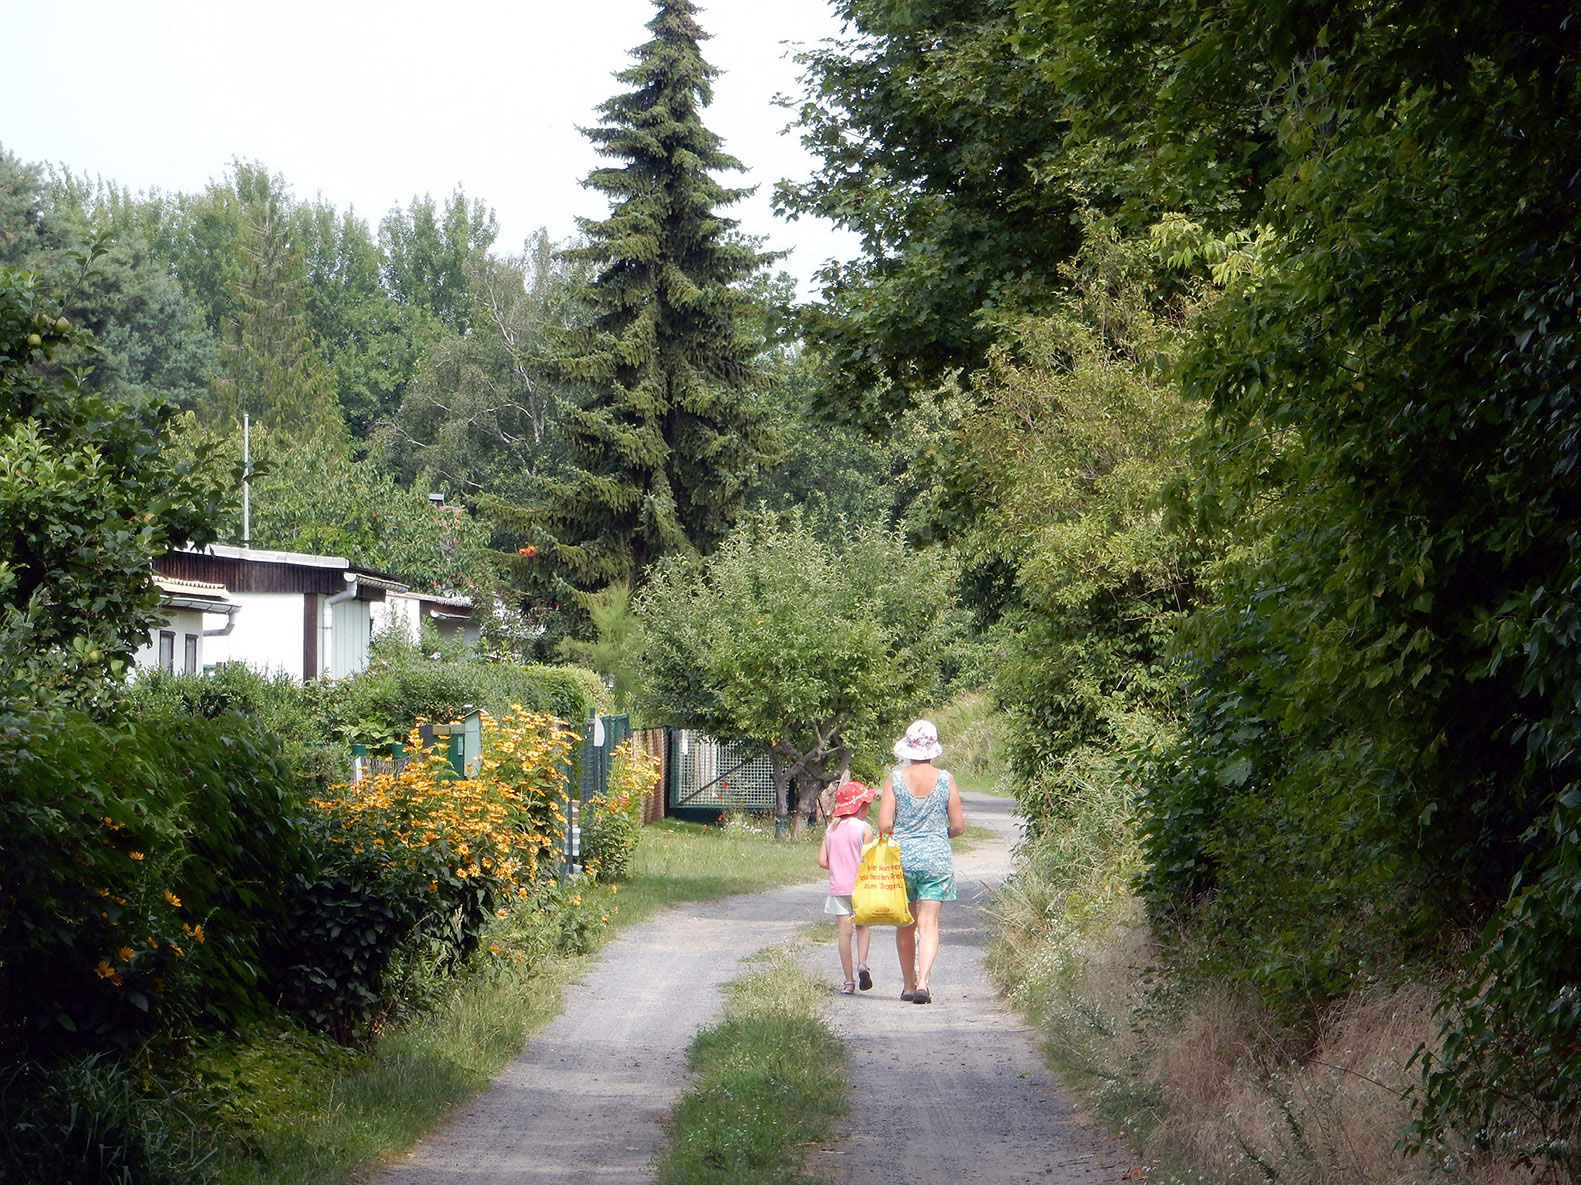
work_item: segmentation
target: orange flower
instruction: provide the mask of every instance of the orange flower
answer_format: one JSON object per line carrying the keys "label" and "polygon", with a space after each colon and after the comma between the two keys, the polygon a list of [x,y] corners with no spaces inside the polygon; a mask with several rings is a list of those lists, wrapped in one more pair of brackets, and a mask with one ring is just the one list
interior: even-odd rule
{"label": "orange flower", "polygon": [[518,555],[525,558],[529,558],[536,554],[537,549],[535,545],[529,544],[518,549]]}
{"label": "orange flower", "polygon": [[137,851],[133,851],[128,853],[130,859],[137,861],[142,861],[144,858],[144,854]]}
{"label": "orange flower", "polygon": [[164,890],[164,896],[167,902],[174,907],[180,908],[181,904],[181,900],[169,890]]}

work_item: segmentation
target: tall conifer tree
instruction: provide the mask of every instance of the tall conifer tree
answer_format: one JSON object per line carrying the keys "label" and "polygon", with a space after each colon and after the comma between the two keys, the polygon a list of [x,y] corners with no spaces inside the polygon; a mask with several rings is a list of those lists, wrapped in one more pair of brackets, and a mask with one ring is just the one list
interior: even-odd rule
{"label": "tall conifer tree", "polygon": [[646,564],[668,551],[708,551],[729,533],[746,487],[766,458],[769,432],[753,391],[762,344],[742,282],[772,259],[732,233],[737,223],[715,212],[751,191],[724,187],[712,174],[743,168],[701,120],[717,73],[700,55],[701,31],[692,0],[657,0],[651,40],[634,51],[635,63],[616,77],[630,88],[601,105],[602,124],[585,132],[613,164],[593,171],[586,184],[611,198],[608,218],[581,221],[588,243],[572,253],[592,265],[591,318],[556,349],[550,367],[585,395],[562,421],[570,465],[546,483],[540,521],[554,538],[554,556],[574,584],[589,589],[636,576]]}

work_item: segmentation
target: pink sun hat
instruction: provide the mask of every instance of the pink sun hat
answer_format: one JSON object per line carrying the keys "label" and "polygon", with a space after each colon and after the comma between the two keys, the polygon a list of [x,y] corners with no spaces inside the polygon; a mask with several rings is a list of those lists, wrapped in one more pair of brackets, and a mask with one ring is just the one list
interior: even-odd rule
{"label": "pink sun hat", "polygon": [[832,818],[861,813],[874,800],[875,792],[860,781],[846,781],[837,788],[834,803],[830,813]]}

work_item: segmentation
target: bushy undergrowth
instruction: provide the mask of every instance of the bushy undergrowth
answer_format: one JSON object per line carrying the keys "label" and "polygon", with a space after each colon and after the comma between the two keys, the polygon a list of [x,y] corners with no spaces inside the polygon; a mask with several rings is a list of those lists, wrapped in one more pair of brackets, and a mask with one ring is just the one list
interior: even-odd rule
{"label": "bushy undergrowth", "polygon": [[240,1027],[267,1016],[268,951],[284,920],[279,890],[306,859],[297,825],[303,805],[295,783],[279,758],[277,744],[248,719],[234,714],[211,719],[164,715],[119,715],[97,720],[81,713],[47,711],[0,720],[0,857],[7,872],[0,884],[0,1053],[56,1053],[125,1047],[170,1024]]}
{"label": "bushy undergrowth", "polygon": [[68,1059],[48,1069],[30,1061],[15,1065],[0,1073],[0,1179],[11,1185],[166,1185],[177,1181],[197,1185],[212,1180],[215,1138],[181,1101],[164,1092],[140,1090],[133,1070],[122,1062],[97,1055]]}
{"label": "bushy undergrowth", "polygon": [[1438,1040],[1433,1010],[1438,984],[1377,982],[1336,1001],[1298,1028],[1242,983],[1212,974],[1212,954],[1179,946],[1162,952],[1133,886],[1141,861],[1133,787],[1112,773],[1086,781],[1081,797],[1067,800],[1064,822],[1026,841],[1018,870],[998,894],[990,971],[1012,1000],[1036,1022],[1060,1075],[1155,1165],[1154,1180],[1226,1185],[1397,1185],[1433,1181],[1515,1185],[1531,1178],[1495,1163],[1460,1136],[1437,1140],[1410,1157],[1402,1152],[1414,1113],[1410,1093],[1422,1080],[1415,1053]]}
{"label": "bushy undergrowth", "polygon": [[256,718],[266,730],[282,739],[293,768],[321,785],[344,777],[345,745],[356,743],[383,750],[403,741],[415,720],[453,722],[475,708],[502,718],[516,705],[575,723],[607,708],[610,695],[594,672],[580,667],[488,663],[474,660],[463,647],[422,648],[393,637],[379,638],[367,670],[345,679],[298,682],[286,676],[256,672],[243,664],[224,664],[211,673],[171,675],[155,671],[141,671],[128,692],[133,709],[178,711],[208,718],[235,711]]}

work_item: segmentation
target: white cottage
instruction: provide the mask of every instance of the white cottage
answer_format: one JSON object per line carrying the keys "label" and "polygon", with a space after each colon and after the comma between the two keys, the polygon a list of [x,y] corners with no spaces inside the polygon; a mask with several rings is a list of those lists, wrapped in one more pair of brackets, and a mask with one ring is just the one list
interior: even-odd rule
{"label": "white cottage", "polygon": [[144,669],[158,669],[168,673],[197,673],[213,663],[205,653],[205,640],[230,635],[239,607],[222,584],[157,575],[154,581],[160,592],[160,608],[164,616],[163,622],[151,632],[148,642],[134,655],[134,666]]}
{"label": "white cottage", "polygon": [[366,668],[373,629],[373,606],[382,603],[388,594],[407,592],[407,586],[385,573],[353,567],[345,558],[216,545],[201,550],[171,552],[155,561],[155,578],[219,587],[235,608],[229,626],[199,633],[207,642],[201,653],[201,665],[240,661],[260,671],[305,679],[326,675],[339,679]]}

